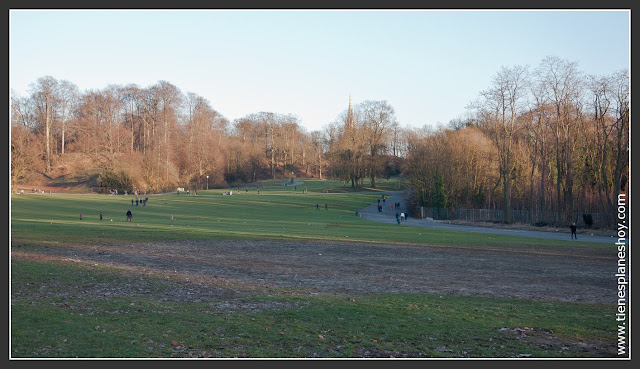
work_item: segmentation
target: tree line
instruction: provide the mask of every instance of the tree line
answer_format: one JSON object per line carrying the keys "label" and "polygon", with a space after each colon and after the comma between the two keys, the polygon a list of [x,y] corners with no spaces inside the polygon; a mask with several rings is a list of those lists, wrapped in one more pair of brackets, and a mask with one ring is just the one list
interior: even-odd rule
{"label": "tree line", "polygon": [[576,63],[555,57],[546,57],[535,70],[525,66],[502,67],[493,77],[491,85],[469,104],[466,116],[435,128],[403,128],[396,118],[394,109],[387,101],[367,100],[353,106],[349,97],[348,106],[320,130],[307,132],[296,115],[260,111],[229,122],[208,100],[192,92],[185,93],[165,80],[144,88],[136,85],[112,85],[100,90],[81,91],[71,82],[45,75],[31,85],[27,96],[11,95],[11,184],[26,183],[38,174],[52,176],[69,162],[88,162],[87,168],[98,168],[97,186],[160,192],[182,187],[224,186],[268,179],[298,177],[337,178],[349,187],[376,186],[380,179],[402,175],[413,189],[413,207],[423,206],[445,208],[459,207],[504,209],[504,222],[512,222],[511,209],[525,209],[540,212],[546,221],[566,221],[551,214],[585,212],[600,212],[613,216],[618,194],[626,191],[629,171],[629,76],[626,70],[603,76],[583,75]]}
{"label": "tree line", "polygon": [[405,173],[411,177],[416,193],[416,203],[422,206],[502,209],[505,223],[513,222],[512,209],[521,209],[536,212],[540,223],[561,224],[576,220],[577,214],[602,213],[605,224],[613,224],[618,195],[626,192],[629,179],[629,74],[625,69],[606,76],[585,75],[578,68],[577,63],[551,56],[546,58],[533,71],[527,66],[502,67],[493,77],[491,85],[469,104],[470,118],[451,122],[448,128],[413,138],[406,158]]}

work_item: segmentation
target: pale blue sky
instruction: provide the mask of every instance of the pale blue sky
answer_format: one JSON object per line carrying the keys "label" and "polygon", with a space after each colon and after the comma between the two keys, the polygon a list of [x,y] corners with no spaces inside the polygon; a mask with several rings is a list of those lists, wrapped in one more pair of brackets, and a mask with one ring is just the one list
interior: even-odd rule
{"label": "pale blue sky", "polygon": [[401,126],[418,127],[442,123],[466,115],[465,107],[490,85],[491,78],[503,66],[528,65],[533,69],[548,55],[576,62],[583,73],[606,75],[630,66],[630,13],[626,10],[538,10],[516,11],[497,10],[449,11],[434,10],[416,11],[323,11],[119,10],[11,10],[10,15],[10,89],[25,97],[30,85],[43,76],[69,80],[83,90],[102,89],[111,84],[149,86],[163,80],[172,83],[184,93],[193,92],[209,100],[212,106],[230,120],[261,111],[295,114],[309,131],[316,130],[333,121],[347,107],[350,94],[354,104],[367,100],[386,100],[393,106]]}

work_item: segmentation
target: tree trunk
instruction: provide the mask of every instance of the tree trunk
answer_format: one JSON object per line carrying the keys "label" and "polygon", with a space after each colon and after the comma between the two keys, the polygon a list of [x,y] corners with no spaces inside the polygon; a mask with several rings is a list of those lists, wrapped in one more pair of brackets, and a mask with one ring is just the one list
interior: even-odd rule
{"label": "tree trunk", "polygon": [[50,98],[48,95],[46,98],[45,115],[46,147],[46,161],[47,159],[46,168],[46,173],[50,172],[51,168],[50,149],[50,131],[51,127],[50,110]]}

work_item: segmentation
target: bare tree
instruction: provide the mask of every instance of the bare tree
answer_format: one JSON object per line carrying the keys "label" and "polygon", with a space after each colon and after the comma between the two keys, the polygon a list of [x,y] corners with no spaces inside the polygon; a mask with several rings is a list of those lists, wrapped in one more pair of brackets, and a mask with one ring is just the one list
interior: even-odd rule
{"label": "bare tree", "polygon": [[614,198],[617,199],[619,194],[627,191],[627,182],[629,181],[630,139],[629,135],[630,131],[630,82],[628,70],[622,70],[614,73],[613,77],[615,92],[614,98],[615,104],[615,122],[614,129],[615,133],[616,155],[614,174]]}
{"label": "bare tree", "polygon": [[30,87],[32,99],[36,107],[38,114],[38,119],[43,127],[45,135],[45,150],[46,157],[45,168],[45,172],[50,172],[52,163],[51,156],[51,132],[53,119],[56,89],[57,89],[58,81],[49,75],[38,79],[36,83]]}
{"label": "bare tree", "polygon": [[10,152],[10,170],[11,188],[20,181],[27,179],[38,165],[39,159],[41,156],[42,143],[38,141],[33,133],[36,129],[36,124],[32,110],[32,105],[29,100],[18,96],[12,91],[11,99]]}
{"label": "bare tree", "polygon": [[559,212],[565,212],[568,216],[574,209],[573,186],[573,151],[576,122],[576,110],[579,106],[582,83],[582,77],[575,62],[567,61],[551,55],[543,60],[537,72],[548,100],[554,108],[554,123],[553,132],[555,143],[557,208]]}
{"label": "bare tree", "polygon": [[516,120],[521,111],[521,104],[524,99],[528,80],[528,67],[516,66],[511,68],[504,67],[493,77],[493,86],[488,90],[481,92],[482,98],[478,106],[481,114],[484,118],[483,126],[497,147],[500,159],[500,174],[503,185],[503,197],[504,223],[512,223],[511,186],[513,166],[512,159],[512,149],[516,127]]}
{"label": "bare tree", "polygon": [[224,130],[224,120],[220,113],[215,110],[206,99],[193,93],[188,93],[185,100],[187,111],[185,133],[183,140],[188,142],[177,150],[183,154],[183,160],[178,159],[182,164],[182,171],[186,177],[184,179],[190,183],[201,183],[203,178],[207,175],[211,176],[214,184],[223,181],[222,170],[222,150],[220,138]]}
{"label": "bare tree", "polygon": [[605,216],[610,217],[613,212],[613,200],[611,197],[611,191],[614,187],[610,185],[610,179],[608,173],[609,166],[607,162],[611,153],[609,148],[614,125],[611,121],[616,119],[612,117],[612,110],[615,109],[613,99],[615,95],[615,90],[612,78],[605,76],[589,76],[589,87],[591,91],[592,101],[592,105],[594,112],[594,121],[596,125],[595,134],[595,143],[598,153],[598,174],[596,177],[598,189],[598,195],[602,209],[605,209]]}
{"label": "bare tree", "polygon": [[364,135],[367,145],[369,157],[369,174],[371,181],[371,186],[375,188],[376,184],[378,161],[379,155],[382,154],[386,146],[387,136],[392,126],[396,121],[394,108],[386,101],[375,101],[367,100],[360,104],[360,109],[362,112],[362,123]]}
{"label": "bare tree", "polygon": [[[552,124],[553,110],[551,106],[547,102],[543,87],[541,83],[535,82],[532,86],[531,90],[532,102],[530,110],[527,114],[528,118],[527,124],[525,124],[526,131],[525,138],[531,147],[531,160],[532,164],[530,176],[530,189],[529,196],[530,210],[540,209],[541,213],[540,222],[547,222],[546,215],[547,206],[546,204],[547,192],[546,188],[547,176],[550,171],[549,164],[549,151],[547,137]],[[534,185],[536,168],[538,168],[539,186]],[[534,194],[537,190],[537,196]]]}
{"label": "bare tree", "polygon": [[169,178],[170,158],[172,150],[169,144],[169,138],[177,119],[176,114],[182,99],[182,95],[179,89],[175,86],[165,81],[160,81],[156,87],[162,111],[162,119],[164,126],[164,145],[163,145],[165,153],[165,182],[169,184]]}
{"label": "bare tree", "polygon": [[314,150],[315,156],[314,154],[315,162],[314,166],[316,169],[316,174],[318,178],[322,179],[323,158],[325,151],[326,139],[322,131],[312,131],[311,134],[311,143]]}
{"label": "bare tree", "polygon": [[[140,114],[142,109],[140,88],[137,85],[131,84],[122,88],[120,97],[124,108],[123,120],[128,127],[130,127],[130,154],[135,151],[135,130],[136,125],[140,125]],[[140,143],[141,136],[140,134],[138,140]],[[139,144],[138,148],[140,151],[141,147]]]}
{"label": "bare tree", "polygon": [[66,80],[62,80],[58,86],[58,90],[57,94],[60,113],[61,135],[61,155],[65,154],[66,135],[67,129],[67,119],[69,118],[70,112],[74,109],[79,97],[79,91],[76,85]]}

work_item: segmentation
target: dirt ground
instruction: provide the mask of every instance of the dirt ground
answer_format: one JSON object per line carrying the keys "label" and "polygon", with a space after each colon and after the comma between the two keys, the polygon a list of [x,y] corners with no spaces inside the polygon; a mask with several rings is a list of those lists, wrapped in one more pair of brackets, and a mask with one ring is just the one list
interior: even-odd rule
{"label": "dirt ground", "polygon": [[237,286],[260,293],[281,288],[313,294],[359,295],[381,293],[426,293],[525,298],[529,299],[607,303],[615,303],[615,281],[611,272],[616,264],[616,259],[600,255],[576,255],[572,254],[494,250],[465,247],[445,247],[389,244],[268,241],[212,241],[203,240],[159,243],[78,246],[30,247],[28,252],[20,247],[12,247],[12,258],[49,258],[114,266],[148,274],[183,276],[194,284],[182,292],[177,290],[167,299],[182,301],[205,301],[209,293],[217,294],[213,287]]}

